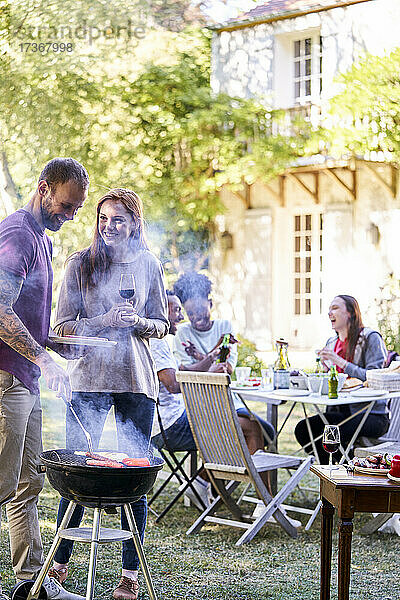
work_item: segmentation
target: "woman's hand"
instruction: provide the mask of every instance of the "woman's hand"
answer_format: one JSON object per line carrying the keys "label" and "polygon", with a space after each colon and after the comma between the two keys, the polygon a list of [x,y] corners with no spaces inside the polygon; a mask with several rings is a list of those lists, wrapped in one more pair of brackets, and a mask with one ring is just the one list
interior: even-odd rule
{"label": "woman's hand", "polygon": [[324,348],[318,352],[322,362],[323,362],[324,366],[328,368],[326,361],[331,364],[335,365],[342,369],[346,368],[347,361],[332,350],[327,348]]}
{"label": "woman's hand", "polygon": [[125,328],[130,327],[134,325],[139,321],[139,317],[130,303],[126,303],[113,306],[108,312],[103,315],[102,324],[104,328],[111,327],[116,327]]}

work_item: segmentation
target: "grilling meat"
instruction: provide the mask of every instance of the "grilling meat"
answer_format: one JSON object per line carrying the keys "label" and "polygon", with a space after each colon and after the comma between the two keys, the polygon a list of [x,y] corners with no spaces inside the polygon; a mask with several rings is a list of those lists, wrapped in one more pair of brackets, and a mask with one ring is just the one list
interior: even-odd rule
{"label": "grilling meat", "polygon": [[124,459],[123,458],[122,463],[126,466],[150,466],[150,461],[146,458],[132,458],[129,457]]}
{"label": "grilling meat", "polygon": [[88,457],[86,461],[87,464],[93,466],[100,466],[116,468],[122,468],[123,466],[121,462],[108,458],[102,455],[96,454],[97,453],[86,452],[86,456]]}
{"label": "grilling meat", "polygon": [[116,461],[107,460],[103,460],[87,459],[86,462],[87,465],[92,466],[102,467],[123,468],[124,466],[123,464],[119,463]]}
{"label": "grilling meat", "polygon": [[124,458],[120,461],[107,457],[106,453],[104,452],[98,454],[90,452],[85,452],[86,460],[86,464],[90,466],[95,466],[116,468],[133,467],[137,467],[150,466],[150,461],[146,458],[138,458],[128,457]]}

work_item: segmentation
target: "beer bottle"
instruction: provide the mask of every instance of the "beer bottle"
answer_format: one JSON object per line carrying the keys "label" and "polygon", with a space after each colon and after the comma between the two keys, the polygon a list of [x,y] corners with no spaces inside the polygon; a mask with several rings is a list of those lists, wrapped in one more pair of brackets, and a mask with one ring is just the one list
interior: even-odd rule
{"label": "beer bottle", "polygon": [[330,369],[330,371],[328,381],[328,398],[331,399],[337,399],[338,397],[338,374],[336,369],[336,365],[333,365]]}
{"label": "beer bottle", "polygon": [[223,338],[219,353],[216,362],[218,363],[222,363],[226,361],[229,355],[230,349],[229,343],[230,341],[230,334],[225,334]]}

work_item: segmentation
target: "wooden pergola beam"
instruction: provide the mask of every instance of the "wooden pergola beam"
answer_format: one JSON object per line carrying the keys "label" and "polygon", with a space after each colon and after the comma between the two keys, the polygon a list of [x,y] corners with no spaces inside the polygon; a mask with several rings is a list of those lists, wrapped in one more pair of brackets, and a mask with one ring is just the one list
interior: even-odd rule
{"label": "wooden pergola beam", "polygon": [[314,173],[314,189],[310,188],[297,174],[288,172],[287,175],[291,180],[296,182],[306,193],[312,197],[315,203],[319,204],[319,182],[318,173]]}
{"label": "wooden pergola beam", "polygon": [[391,184],[393,196],[394,200],[395,199],[397,198],[398,186],[398,170],[394,165],[390,165],[391,169]]}
{"label": "wooden pergola beam", "polygon": [[375,168],[375,167],[370,164],[366,162],[365,161],[364,165],[374,176],[377,181],[381,183],[381,184],[391,195],[394,199],[396,196],[396,190],[394,189],[393,180],[393,167],[392,165],[390,176],[391,174],[391,179],[390,184]]}
{"label": "wooden pergola beam", "polygon": [[349,186],[346,182],[342,180],[340,176],[336,173],[334,168],[330,168],[322,171],[337,183],[344,189],[352,196],[353,200],[357,200],[357,189],[356,170],[349,170],[352,174],[352,186]]}
{"label": "wooden pergola beam", "polygon": [[232,191],[231,193],[241,200],[245,205],[246,209],[250,209],[251,207],[251,185],[246,183],[247,182],[243,182],[244,193],[242,193],[238,191]]}
{"label": "wooden pergola beam", "polygon": [[280,203],[281,207],[285,207],[286,203],[285,191],[286,191],[285,181],[285,177],[286,176],[282,175],[279,178],[279,189]]}

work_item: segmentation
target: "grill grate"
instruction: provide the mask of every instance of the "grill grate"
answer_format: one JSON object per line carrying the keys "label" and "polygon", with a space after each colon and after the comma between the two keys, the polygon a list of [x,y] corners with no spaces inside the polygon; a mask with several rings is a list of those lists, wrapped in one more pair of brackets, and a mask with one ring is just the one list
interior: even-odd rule
{"label": "grill grate", "polygon": [[[68,466],[82,466],[88,468],[94,468],[90,465],[87,465],[86,462],[87,457],[82,455],[78,455],[74,454],[74,451],[66,449],[59,449],[55,450],[44,451],[42,455],[44,459],[57,463]],[[150,450],[147,455],[148,458],[151,466],[157,463],[154,454],[152,450]]]}

